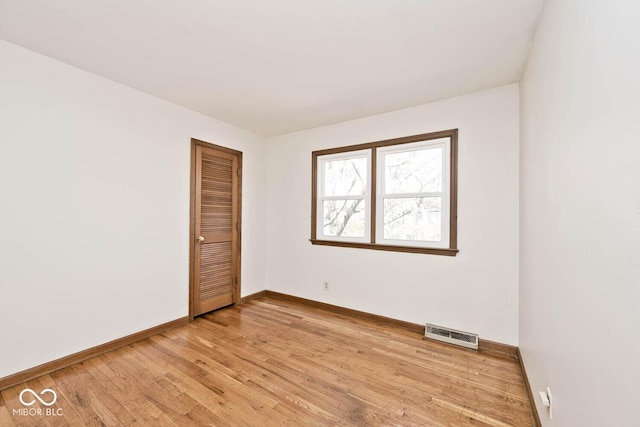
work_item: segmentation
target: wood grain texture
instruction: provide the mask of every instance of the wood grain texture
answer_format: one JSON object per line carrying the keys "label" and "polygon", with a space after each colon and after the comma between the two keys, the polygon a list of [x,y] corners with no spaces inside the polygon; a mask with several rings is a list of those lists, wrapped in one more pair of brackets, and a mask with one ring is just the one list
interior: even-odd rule
{"label": "wood grain texture", "polygon": [[479,339],[479,350],[487,354],[491,354],[497,356],[507,357],[517,361],[519,356],[518,347],[505,344],[483,339]]}
{"label": "wood grain texture", "polygon": [[199,295],[200,301],[208,300],[226,293],[230,293],[232,286],[232,255],[231,257],[232,246],[231,242],[216,242],[201,246],[201,253],[199,277],[200,289]]}
{"label": "wood grain texture", "polygon": [[263,298],[267,296],[267,290],[263,290],[252,294],[250,294],[241,298],[239,304],[242,304],[258,298]]}
{"label": "wood grain texture", "polygon": [[[241,241],[242,225],[241,221],[242,201],[242,152],[191,138],[191,173],[190,182],[191,190],[189,242],[189,319],[193,320],[196,315],[239,301],[241,282]],[[213,242],[232,241],[231,273],[229,279],[231,283],[231,292],[205,300],[200,299],[200,283],[203,278],[199,271],[202,261],[201,246],[196,238],[202,235],[207,243]]]}
{"label": "wood grain texture", "polygon": [[[531,411],[519,365],[516,361],[486,355],[423,339],[415,332],[351,316],[342,316],[287,300],[263,297],[205,315],[188,324],[57,371],[33,381],[2,391],[5,407],[0,407],[0,421],[5,425],[131,425],[194,426],[198,425],[251,426],[314,425],[532,426]],[[13,410],[22,407],[17,396],[27,385],[37,391],[49,386],[58,393],[59,399],[54,408],[62,408],[63,416],[54,418],[13,416]]]}
{"label": "wood grain texture", "polygon": [[458,249],[438,248],[415,247],[409,246],[390,245],[363,243],[351,242],[335,241],[314,239],[310,239],[311,244],[315,245],[351,248],[376,250],[397,252],[414,253],[437,255],[448,256],[455,257],[459,251]]}
{"label": "wood grain texture", "polygon": [[365,312],[325,303],[300,297],[268,290],[264,294],[269,298],[277,300],[287,301],[295,304],[299,304],[327,311],[328,312],[340,315],[360,318],[384,325],[395,326],[424,335],[425,325],[416,324]]}
{"label": "wood grain texture", "polygon": [[231,234],[233,226],[233,212],[232,208],[233,196],[233,160],[202,153],[201,199],[201,215],[200,232],[202,235],[209,234]]}
{"label": "wood grain texture", "polygon": [[[266,290],[248,297],[248,300],[264,295],[270,298],[289,301],[297,304],[301,304],[325,310],[336,314],[356,317],[369,320],[383,325],[394,326],[418,333],[424,335],[425,329],[425,325],[413,323],[369,313],[307,299],[287,294],[279,293],[274,291]],[[518,347],[483,339],[479,339],[478,343],[479,347],[479,351],[485,354],[517,360],[518,356]]]}
{"label": "wood grain texture", "polygon": [[28,381],[59,369],[67,367],[75,363],[91,358],[95,356],[130,344],[144,339],[153,335],[159,334],[165,331],[187,323],[189,321],[188,317],[183,317],[112,341],[78,352],[29,369],[4,377],[0,379],[0,391],[21,383]]}
{"label": "wood grain texture", "polygon": [[[458,173],[458,128],[441,131],[353,145],[320,150],[312,151],[311,225],[310,242],[314,245],[330,246],[400,252],[428,254],[455,257],[459,251],[457,244],[457,215],[458,205],[457,201]],[[449,244],[449,248],[435,248],[380,244],[376,242],[376,226],[377,180],[377,148],[386,147],[441,138],[450,138],[450,164],[449,189],[450,193]],[[318,174],[317,165],[319,156],[350,152],[367,149],[371,151],[371,197],[369,210],[371,214],[371,243],[364,243],[324,240],[317,238],[318,192]]]}
{"label": "wood grain texture", "polygon": [[457,221],[458,219],[458,204],[457,200],[458,188],[458,130],[454,129],[451,134],[450,157],[450,214],[450,220],[449,224],[450,232],[450,243],[449,245],[451,249],[457,249],[458,247],[457,241],[458,231]]}
{"label": "wood grain texture", "polygon": [[532,410],[533,423],[536,427],[540,427],[542,426],[540,418],[535,405],[535,396],[533,391],[529,382],[524,363],[520,350],[517,350],[517,355],[520,365],[528,396]]}
{"label": "wood grain texture", "polygon": [[194,214],[194,236],[191,240],[195,246],[193,252],[193,271],[191,277],[195,284],[189,287],[192,291],[190,316],[199,315],[236,302],[239,292],[236,286],[239,254],[238,192],[239,166],[239,156],[228,151],[195,144],[195,171]]}

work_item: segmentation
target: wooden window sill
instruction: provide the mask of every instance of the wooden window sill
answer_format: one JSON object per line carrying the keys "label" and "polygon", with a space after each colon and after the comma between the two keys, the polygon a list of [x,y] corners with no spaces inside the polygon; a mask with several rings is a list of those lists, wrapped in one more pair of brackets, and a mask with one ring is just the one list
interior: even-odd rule
{"label": "wooden window sill", "polygon": [[310,239],[310,242],[314,245],[332,246],[352,248],[366,249],[388,251],[399,252],[416,253],[437,255],[446,256],[456,256],[459,251],[458,249],[446,248],[432,248],[420,247],[406,246],[386,245],[366,243],[361,243],[345,242],[322,240],[314,239]]}

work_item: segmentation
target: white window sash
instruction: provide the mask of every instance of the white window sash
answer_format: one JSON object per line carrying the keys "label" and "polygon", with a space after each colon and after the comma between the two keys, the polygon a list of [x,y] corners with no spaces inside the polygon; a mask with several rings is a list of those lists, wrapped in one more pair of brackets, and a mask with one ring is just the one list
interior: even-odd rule
{"label": "white window sash", "polygon": [[[448,248],[450,240],[450,159],[451,139],[446,137],[441,139],[424,141],[378,148],[376,154],[377,158],[376,215],[376,234],[375,238],[376,244],[385,245],[433,248]],[[441,197],[441,220],[440,241],[412,240],[384,239],[384,200],[398,198],[420,198],[422,197]],[[422,149],[437,148],[442,147],[442,191],[438,192],[403,193],[386,194],[385,187],[385,155],[405,152],[416,151]]]}
{"label": "white window sash", "polygon": [[[317,174],[317,178],[316,235],[316,239],[321,240],[344,242],[367,243],[371,243],[371,180],[372,176],[371,161],[371,149],[318,156],[316,168]],[[325,172],[324,164],[328,161],[341,160],[345,160],[365,157],[367,166],[367,176],[364,195],[324,196],[325,178],[324,174]],[[324,202],[332,200],[365,200],[365,220],[364,237],[333,236],[324,234]]]}

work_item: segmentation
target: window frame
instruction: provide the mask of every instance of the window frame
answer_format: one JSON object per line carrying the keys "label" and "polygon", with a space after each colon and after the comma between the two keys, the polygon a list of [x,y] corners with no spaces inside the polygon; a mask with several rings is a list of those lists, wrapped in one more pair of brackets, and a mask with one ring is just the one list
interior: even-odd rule
{"label": "window frame", "polygon": [[[324,208],[323,202],[329,200],[352,200],[361,199],[365,201],[365,206],[370,206],[372,195],[371,176],[372,178],[371,163],[371,150],[357,150],[326,155],[317,158],[318,184],[317,188],[316,229],[320,239],[344,242],[367,243],[371,241],[371,208],[365,209],[365,228],[363,237],[335,236],[325,236],[323,232],[324,227],[322,222],[324,214],[323,208]],[[350,195],[328,196],[324,196],[324,165],[327,161],[344,160],[365,157],[367,160],[367,181],[365,184],[365,195]]]}
{"label": "window frame", "polygon": [[[441,211],[442,233],[440,242],[417,240],[385,239],[383,227],[377,227],[375,243],[386,245],[443,248],[448,248],[450,231],[449,226],[449,204],[450,196],[447,190],[450,178],[445,172],[449,170],[451,161],[449,156],[450,146],[450,140],[444,141],[449,138],[441,138],[376,148],[378,160],[376,177],[380,177],[378,181],[376,198],[377,202],[376,218],[384,217],[384,199],[407,198],[441,197]],[[384,155],[415,151],[437,147],[442,148],[442,168],[443,174],[442,190],[435,192],[420,192],[392,194],[385,191],[385,166]],[[424,243],[429,242],[429,247]]]}
{"label": "window frame", "polygon": [[[457,186],[458,164],[457,156],[458,129],[446,130],[341,147],[312,151],[312,172],[311,243],[315,245],[346,247],[401,252],[420,253],[449,256],[454,256],[458,253],[457,242]],[[430,141],[449,137],[448,148],[443,155],[443,163],[448,163],[450,173],[443,172],[443,192],[446,193],[446,179],[449,185],[448,202],[442,201],[442,215],[447,217],[448,223],[448,246],[445,242],[435,245],[423,246],[424,241],[415,242],[411,241],[382,239],[383,243],[378,240],[384,231],[376,229],[376,219],[382,212],[382,206],[377,207],[378,203],[382,204],[384,199],[378,188],[379,176],[383,165],[378,165],[378,152],[381,148],[383,153],[387,151],[406,151],[402,145],[423,142],[426,147]],[[368,240],[330,236],[325,236],[318,233],[321,228],[322,213],[320,211],[322,204],[320,197],[322,173],[319,173],[319,163],[325,159],[356,157],[351,154],[368,150],[370,154],[368,165],[368,189],[367,212],[365,212],[365,227]]]}

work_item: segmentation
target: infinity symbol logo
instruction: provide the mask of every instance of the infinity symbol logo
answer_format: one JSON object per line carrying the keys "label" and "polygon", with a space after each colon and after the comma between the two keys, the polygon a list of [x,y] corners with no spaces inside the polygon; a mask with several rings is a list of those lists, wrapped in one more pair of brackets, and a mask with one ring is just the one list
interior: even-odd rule
{"label": "infinity symbol logo", "polygon": [[[28,406],[33,405],[36,401],[36,399],[41,403],[46,406],[52,406],[57,400],[57,395],[54,390],[48,388],[43,390],[39,395],[31,389],[27,388],[22,391],[19,396],[19,399],[23,405]],[[40,397],[46,393],[50,393],[53,397],[52,402],[47,402]],[[35,399],[31,400],[32,401],[27,402],[23,399],[23,395],[28,392],[32,395]]]}

